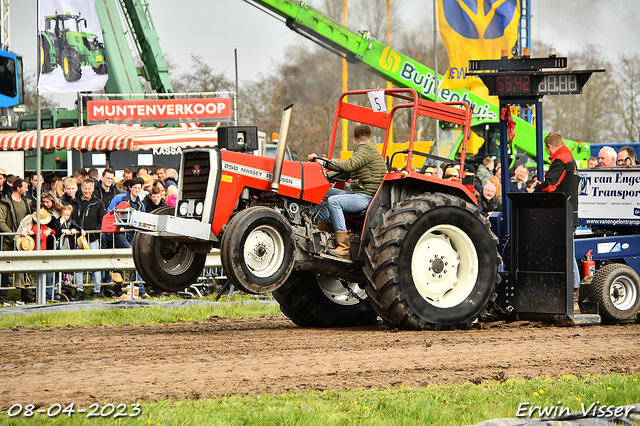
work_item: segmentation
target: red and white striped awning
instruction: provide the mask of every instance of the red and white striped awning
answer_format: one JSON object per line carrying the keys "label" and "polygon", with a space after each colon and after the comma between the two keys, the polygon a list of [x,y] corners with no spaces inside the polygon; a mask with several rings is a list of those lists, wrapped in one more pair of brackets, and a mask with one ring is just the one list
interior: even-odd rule
{"label": "red and white striped awning", "polygon": [[[95,151],[108,151],[127,150],[131,151],[155,149],[166,147],[206,147],[217,146],[217,132],[213,131],[182,128],[159,128],[124,126],[113,124],[104,124],[88,126],[41,130],[43,149],[69,149]],[[37,147],[37,131],[27,131],[0,135],[0,150],[31,150]]]}

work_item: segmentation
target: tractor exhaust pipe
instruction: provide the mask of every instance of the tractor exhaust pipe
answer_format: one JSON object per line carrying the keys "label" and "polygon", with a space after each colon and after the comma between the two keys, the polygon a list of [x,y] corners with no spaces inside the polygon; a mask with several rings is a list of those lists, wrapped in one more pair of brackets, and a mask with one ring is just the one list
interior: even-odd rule
{"label": "tractor exhaust pipe", "polygon": [[273,174],[271,184],[271,191],[275,194],[278,190],[286,150],[286,146],[293,104],[291,104],[283,110],[283,114],[281,124],[279,135],[280,137],[277,149]]}

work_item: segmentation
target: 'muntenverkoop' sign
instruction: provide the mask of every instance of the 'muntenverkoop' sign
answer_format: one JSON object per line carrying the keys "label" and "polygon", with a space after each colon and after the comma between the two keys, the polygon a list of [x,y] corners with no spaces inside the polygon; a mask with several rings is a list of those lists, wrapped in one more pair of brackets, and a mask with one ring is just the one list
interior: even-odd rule
{"label": "'muntenverkoop' sign", "polygon": [[640,225],[640,169],[611,168],[598,170],[594,169],[587,169],[579,170],[580,178],[578,196],[580,225],[614,225],[635,226]]}
{"label": "'muntenverkoop' sign", "polygon": [[173,99],[151,100],[125,100],[103,101],[87,101],[87,118],[90,123],[102,123],[106,121],[113,123],[166,123],[189,122],[223,122],[230,121],[232,117],[232,106],[230,98],[202,98],[198,99]]}

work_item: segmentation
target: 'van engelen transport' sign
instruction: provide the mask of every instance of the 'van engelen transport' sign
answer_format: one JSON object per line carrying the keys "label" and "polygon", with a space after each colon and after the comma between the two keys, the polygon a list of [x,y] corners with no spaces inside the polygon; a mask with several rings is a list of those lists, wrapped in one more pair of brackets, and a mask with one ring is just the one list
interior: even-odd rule
{"label": "'van engelen transport' sign", "polygon": [[640,225],[640,169],[612,168],[608,169],[579,169],[579,177],[578,200],[579,204],[578,213],[581,225],[607,225],[636,226]]}

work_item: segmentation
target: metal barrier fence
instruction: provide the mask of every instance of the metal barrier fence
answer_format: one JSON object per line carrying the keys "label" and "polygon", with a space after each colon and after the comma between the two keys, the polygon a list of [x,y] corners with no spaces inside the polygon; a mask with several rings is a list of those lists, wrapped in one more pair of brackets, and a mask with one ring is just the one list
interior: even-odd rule
{"label": "metal barrier fence", "polygon": [[[46,288],[52,289],[52,298],[55,293],[60,293],[62,284],[60,275],[69,271],[88,271],[88,273],[102,271],[135,271],[131,248],[106,248],[86,250],[78,249],[73,250],[7,251],[2,251],[4,238],[14,239],[20,233],[0,233],[0,275],[9,274],[14,274],[14,283],[16,273],[37,274],[36,287],[36,304],[46,304]],[[208,254],[204,270],[212,268],[222,268],[219,250],[213,250]],[[97,285],[113,285],[113,283],[85,283],[86,279],[83,274],[83,283],[79,285],[76,283],[75,288],[81,288]],[[50,287],[46,285],[46,274],[53,274]],[[10,287],[2,287],[2,290],[9,290],[17,288],[12,286]],[[87,234],[94,233],[103,234],[99,231],[86,231]],[[59,239],[55,239],[55,247],[59,244]],[[59,275],[57,281],[55,275]]]}

